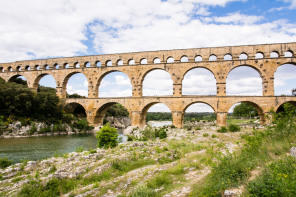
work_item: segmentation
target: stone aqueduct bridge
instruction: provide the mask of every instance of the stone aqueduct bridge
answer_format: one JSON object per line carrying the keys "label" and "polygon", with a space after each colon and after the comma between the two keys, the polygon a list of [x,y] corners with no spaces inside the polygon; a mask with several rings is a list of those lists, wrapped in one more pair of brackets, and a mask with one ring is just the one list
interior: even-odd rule
{"label": "stone aqueduct bridge", "polygon": [[[168,106],[172,112],[173,120],[173,124],[179,128],[182,127],[184,113],[188,106],[194,103],[204,103],[210,105],[217,115],[217,125],[221,126],[226,124],[227,113],[231,106],[239,102],[247,102],[254,106],[258,111],[260,115],[262,124],[267,122],[266,116],[272,109],[277,110],[283,103],[296,101],[296,97],[288,96],[274,96],[274,74],[278,67],[286,63],[295,64],[296,43],[284,43],[280,44],[272,44],[203,48],[159,51],[128,53],[100,55],[34,60],[0,64],[0,77],[7,81],[12,81],[21,76],[25,77],[30,88],[36,89],[41,78],[47,75],[51,75],[56,79],[57,95],[64,100],[64,103],[74,106],[78,104],[82,105],[86,111],[88,121],[94,125],[102,124],[105,113],[110,106],[115,103],[120,103],[128,109],[132,121],[132,125],[141,127],[145,125],[146,114],[148,109],[153,105],[157,103],[162,103]],[[253,68],[260,74],[262,81],[263,96],[226,96],[226,79],[230,70],[240,66],[248,66]],[[182,96],[182,81],[186,73],[195,68],[205,68],[212,72],[216,80],[217,90],[217,95],[213,96]],[[132,97],[116,98],[99,98],[98,88],[103,78],[108,74],[115,71],[119,71],[125,73],[130,78],[133,92]],[[173,96],[160,96],[152,97],[142,96],[142,86],[145,76],[151,71],[157,69],[161,69],[166,71],[170,74],[173,81]],[[80,99],[70,99],[66,98],[66,86],[70,77],[77,73],[81,73],[85,75],[88,81],[88,98]],[[224,60],[224,55],[231,55],[231,60]],[[270,57],[270,53],[275,53],[277,57]],[[256,54],[261,54],[262,58],[256,58]],[[239,58],[245,53],[246,59]],[[285,56],[285,53],[290,53],[289,57]],[[213,61],[209,56],[217,58]],[[173,58],[175,62],[167,62]],[[196,61],[201,57],[203,61]],[[112,61],[113,66],[110,65]]]}

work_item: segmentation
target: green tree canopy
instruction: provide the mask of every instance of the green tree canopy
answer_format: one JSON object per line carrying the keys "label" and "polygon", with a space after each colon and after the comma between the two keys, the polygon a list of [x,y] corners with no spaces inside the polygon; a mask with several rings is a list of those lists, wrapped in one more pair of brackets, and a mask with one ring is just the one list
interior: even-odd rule
{"label": "green tree canopy", "polygon": [[239,117],[248,117],[257,116],[258,114],[257,110],[251,105],[247,103],[242,103],[234,107],[233,114],[234,116]]}

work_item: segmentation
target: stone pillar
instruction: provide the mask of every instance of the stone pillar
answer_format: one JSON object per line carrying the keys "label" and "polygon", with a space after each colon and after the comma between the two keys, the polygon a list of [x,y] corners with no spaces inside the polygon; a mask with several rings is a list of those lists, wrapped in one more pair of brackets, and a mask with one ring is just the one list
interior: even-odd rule
{"label": "stone pillar", "polygon": [[259,114],[260,118],[260,124],[263,125],[271,124],[273,120],[272,113],[270,112],[264,112],[266,113]]}
{"label": "stone pillar", "polygon": [[183,112],[179,111],[173,111],[172,113],[173,125],[177,127],[178,128],[182,128],[183,124]]}
{"label": "stone pillar", "polygon": [[225,112],[218,112],[216,113],[217,117],[217,121],[216,119],[217,125],[218,126],[225,126],[228,124],[226,122],[227,118],[227,114],[229,113]]}
{"label": "stone pillar", "polygon": [[226,96],[226,82],[218,83],[219,82],[216,83],[217,89],[217,96]]}
{"label": "stone pillar", "polygon": [[143,124],[143,121],[141,119],[141,113],[138,111],[133,111],[130,113],[131,119],[131,126],[136,126],[141,128],[145,126],[145,121]]}
{"label": "stone pillar", "polygon": [[132,96],[135,97],[142,97],[142,85],[135,84],[133,85],[133,89]]}
{"label": "stone pillar", "polygon": [[98,98],[98,90],[95,89],[95,86],[89,84],[88,87],[88,98]]}
{"label": "stone pillar", "polygon": [[66,98],[66,93],[64,96],[63,93],[63,88],[61,87],[56,87],[56,93],[59,98]]}
{"label": "stone pillar", "polygon": [[263,92],[263,96],[274,96],[274,78],[272,77],[268,78],[263,78],[262,80]]}
{"label": "stone pillar", "polygon": [[97,125],[95,123],[95,116],[96,116],[95,112],[96,114],[95,110],[90,110],[92,111],[86,111],[87,119],[88,123],[92,126],[93,126]]}
{"label": "stone pillar", "polygon": [[182,95],[182,83],[178,84],[173,84],[173,96],[176,97],[181,97]]}

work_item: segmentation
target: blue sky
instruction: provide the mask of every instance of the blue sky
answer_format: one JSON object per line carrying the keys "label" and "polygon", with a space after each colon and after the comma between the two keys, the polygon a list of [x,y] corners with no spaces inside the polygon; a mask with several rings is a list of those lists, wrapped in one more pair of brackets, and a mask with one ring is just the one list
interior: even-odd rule
{"label": "blue sky", "polygon": [[[288,42],[296,42],[296,0],[199,0],[110,0],[106,1],[102,0],[12,0],[8,1],[0,0],[1,27],[0,32],[0,62],[8,62],[20,60],[86,55],[141,51],[206,47]],[[226,90],[228,94],[243,95],[262,95],[261,80],[256,72],[251,69],[242,67],[232,72],[226,82],[233,87]],[[215,94],[215,85],[212,80],[208,80],[213,76],[201,69],[190,72],[184,82],[183,94],[201,94],[206,95]],[[128,77],[121,73],[113,73],[104,78],[99,92],[101,97],[118,96],[131,96],[131,88]],[[166,73],[157,70],[148,75],[144,82],[143,95],[168,95],[172,94],[170,78]],[[276,72],[275,85],[276,94],[289,94],[295,83],[296,69],[292,66],[286,66]],[[83,75],[74,75],[69,81],[67,89],[70,94],[76,92],[83,95],[87,95],[87,83]],[[40,83],[44,85],[54,87],[54,80],[48,76],[43,78]],[[207,109],[199,106],[192,110],[206,111]],[[155,81],[161,76],[162,81]],[[240,77],[243,72],[244,78]]]}

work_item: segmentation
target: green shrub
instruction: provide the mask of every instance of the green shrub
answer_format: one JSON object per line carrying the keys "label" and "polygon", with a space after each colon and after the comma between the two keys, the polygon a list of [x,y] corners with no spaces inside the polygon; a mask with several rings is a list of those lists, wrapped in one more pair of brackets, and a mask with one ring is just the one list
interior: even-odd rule
{"label": "green shrub", "polygon": [[160,129],[155,129],[155,137],[160,137],[158,138],[163,139],[167,137],[167,135],[166,131],[162,128]]}
{"label": "green shrub", "polygon": [[90,149],[89,152],[91,154],[93,154],[97,152],[97,150],[95,149]]}
{"label": "green shrub", "polygon": [[197,130],[201,130],[201,128],[202,127],[198,126],[194,129]]}
{"label": "green shrub", "polygon": [[227,128],[224,126],[221,127],[221,128],[217,130],[217,132],[222,133],[226,133],[227,132]]}
{"label": "green shrub", "polygon": [[118,131],[114,127],[110,127],[109,123],[107,123],[107,124],[103,126],[101,130],[96,133],[96,137],[98,140],[98,144],[96,145],[100,148],[113,148],[117,146],[118,144],[118,139],[117,141],[118,135]]}
{"label": "green shrub", "polygon": [[33,121],[31,128],[29,130],[29,134],[32,135],[36,132],[37,132],[37,128],[34,122]]}
{"label": "green shrub", "polygon": [[155,196],[155,194],[154,190],[149,188],[145,185],[138,185],[132,192],[130,196],[133,197],[151,197]]}
{"label": "green shrub", "polygon": [[211,137],[213,138],[215,138],[218,137],[214,134],[213,133]]}
{"label": "green shrub", "polygon": [[0,168],[5,168],[11,165],[12,165],[12,161],[10,160],[6,157],[2,158],[0,158]]}
{"label": "green shrub", "polygon": [[234,124],[230,124],[228,127],[228,130],[231,132],[236,132],[240,131],[240,127],[238,125]]}
{"label": "green shrub", "polygon": [[204,133],[203,136],[204,137],[208,137],[210,135],[208,133]]}
{"label": "green shrub", "polygon": [[83,152],[84,151],[84,147],[81,147],[79,146],[75,148],[75,152]]}
{"label": "green shrub", "polygon": [[87,131],[93,129],[93,128],[91,125],[90,127],[86,119],[80,119],[77,121],[75,121],[73,126],[78,129],[80,130],[78,131]]}
{"label": "green shrub", "polygon": [[247,187],[247,190],[250,196],[296,196],[296,158],[288,157],[280,161],[276,161],[269,165],[264,171],[261,176],[249,183]]}
{"label": "green shrub", "polygon": [[127,141],[132,141],[136,138],[134,136],[128,135],[127,137]]}

